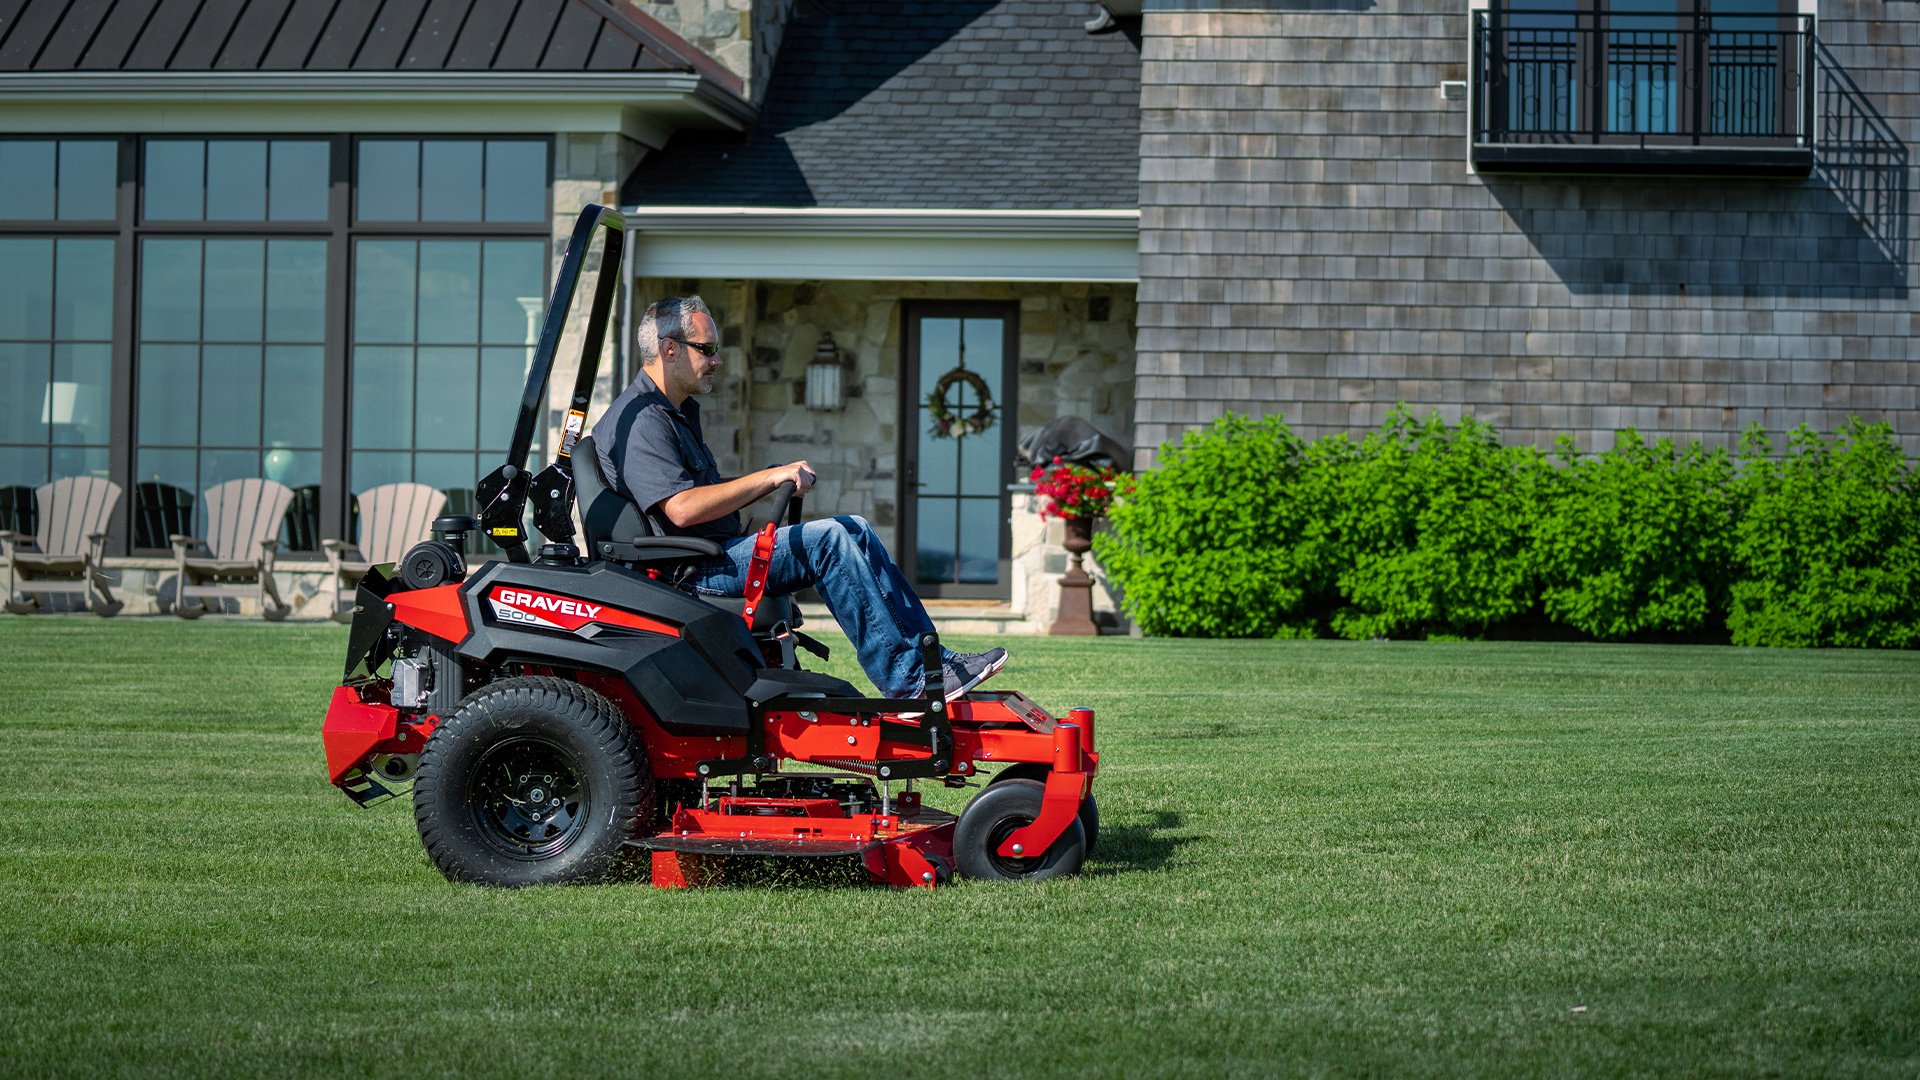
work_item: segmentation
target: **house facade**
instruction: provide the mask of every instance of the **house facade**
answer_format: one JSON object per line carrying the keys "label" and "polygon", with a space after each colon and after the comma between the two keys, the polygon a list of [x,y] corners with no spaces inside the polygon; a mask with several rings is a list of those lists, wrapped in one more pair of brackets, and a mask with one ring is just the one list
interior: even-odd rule
{"label": "house facade", "polygon": [[1385,3],[1363,0],[1196,3],[1148,1],[1143,16],[1140,311],[1135,439],[1148,449],[1229,411],[1283,413],[1302,435],[1369,429],[1397,402],[1489,420],[1509,439],[1546,445],[1565,432],[1587,451],[1607,449],[1618,428],[1729,446],[1750,423],[1777,433],[1803,423],[1830,430],[1852,415],[1891,422],[1911,451],[1920,450],[1920,309],[1914,302],[1912,143],[1920,136],[1920,7],[1897,2],[1555,0]]}
{"label": "house facade", "polygon": [[630,375],[625,312],[666,293],[701,292],[714,311],[725,351],[707,432],[726,470],[808,458],[822,475],[809,510],[871,518],[925,593],[1012,625],[1043,625],[1061,557],[1018,490],[1015,439],[1056,416],[1083,415],[1153,462],[1154,448],[1227,412],[1283,414],[1304,435],[1367,430],[1397,403],[1492,421],[1510,439],[1605,449],[1617,428],[1729,444],[1742,429],[1886,418],[1917,451],[1910,144],[1920,123],[1920,8],[1893,0],[1562,0],[1381,3],[1377,0],[937,0],[907,6],[870,0],[336,0],[69,4],[28,0],[0,10],[0,528],[23,525],[33,486],[62,475],[106,475],[128,491],[110,548],[130,568],[192,526],[193,494],[232,476],[270,476],[300,493],[283,538],[293,564],[352,527],[355,492],[392,479],[433,483],[461,510],[503,441],[555,261],[581,204],[617,203],[630,229],[624,296],[602,400]]}

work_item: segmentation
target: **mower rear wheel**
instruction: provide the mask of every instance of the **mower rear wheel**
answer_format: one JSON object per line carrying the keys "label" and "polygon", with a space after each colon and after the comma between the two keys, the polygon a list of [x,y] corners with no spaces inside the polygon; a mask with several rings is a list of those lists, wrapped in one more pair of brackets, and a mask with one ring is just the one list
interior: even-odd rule
{"label": "mower rear wheel", "polygon": [[545,677],[519,677],[498,681],[476,692],[434,730],[420,756],[414,787],[416,823],[431,860],[451,880],[510,887],[604,881],[624,871],[630,857],[625,843],[653,813],[654,790],[644,747],[623,714],[603,696],[571,681]]}
{"label": "mower rear wheel", "polygon": [[[1094,796],[1090,791],[1083,799],[1078,812],[1078,819],[1085,833],[1087,856],[1091,857],[1096,850],[1099,832],[1099,810]],[[1017,763],[1004,768],[991,779],[988,784],[1015,779],[1027,779],[1044,784],[1049,768],[1036,763]]]}
{"label": "mower rear wheel", "polygon": [[997,853],[1000,845],[1010,834],[1039,818],[1045,785],[1032,779],[1017,778],[991,783],[970,801],[960,817],[954,834],[953,853],[959,873],[973,880],[1039,880],[1076,873],[1082,868],[1086,855],[1086,836],[1079,819],[1068,823],[1066,830],[1044,852],[1035,855],[1003,856]]}

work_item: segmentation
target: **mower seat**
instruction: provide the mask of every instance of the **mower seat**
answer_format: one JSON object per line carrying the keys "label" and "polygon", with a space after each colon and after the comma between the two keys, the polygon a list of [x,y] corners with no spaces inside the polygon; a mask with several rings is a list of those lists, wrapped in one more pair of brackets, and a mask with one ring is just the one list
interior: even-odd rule
{"label": "mower seat", "polygon": [[[571,453],[577,502],[589,555],[640,567],[707,558],[721,553],[720,545],[709,539],[669,535],[635,504],[611,488],[602,474],[596,446],[590,435],[577,440]],[[791,628],[799,625],[798,611],[786,597],[767,597],[755,612],[751,632],[772,632],[783,624]],[[737,616],[744,616],[745,599],[703,595],[699,598]]]}

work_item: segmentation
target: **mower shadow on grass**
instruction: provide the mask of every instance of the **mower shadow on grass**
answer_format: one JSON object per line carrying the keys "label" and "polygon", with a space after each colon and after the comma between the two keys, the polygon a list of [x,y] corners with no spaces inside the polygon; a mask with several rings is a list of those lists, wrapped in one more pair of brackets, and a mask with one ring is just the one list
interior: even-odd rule
{"label": "mower shadow on grass", "polygon": [[1127,825],[1102,825],[1097,852],[1089,860],[1085,875],[1100,876],[1162,869],[1177,849],[1193,841],[1195,836],[1166,835],[1184,826],[1184,816],[1178,812],[1156,811],[1148,823]]}

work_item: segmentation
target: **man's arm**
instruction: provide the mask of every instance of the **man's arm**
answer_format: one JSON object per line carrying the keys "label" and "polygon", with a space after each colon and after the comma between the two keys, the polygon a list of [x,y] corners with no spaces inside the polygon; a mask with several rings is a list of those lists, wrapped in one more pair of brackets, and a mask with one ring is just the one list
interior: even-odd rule
{"label": "man's arm", "polygon": [[659,504],[661,512],[676,528],[690,528],[730,514],[763,497],[785,482],[794,481],[798,492],[804,494],[813,484],[815,475],[806,461],[799,461],[773,467],[720,483],[689,488],[672,495]]}

